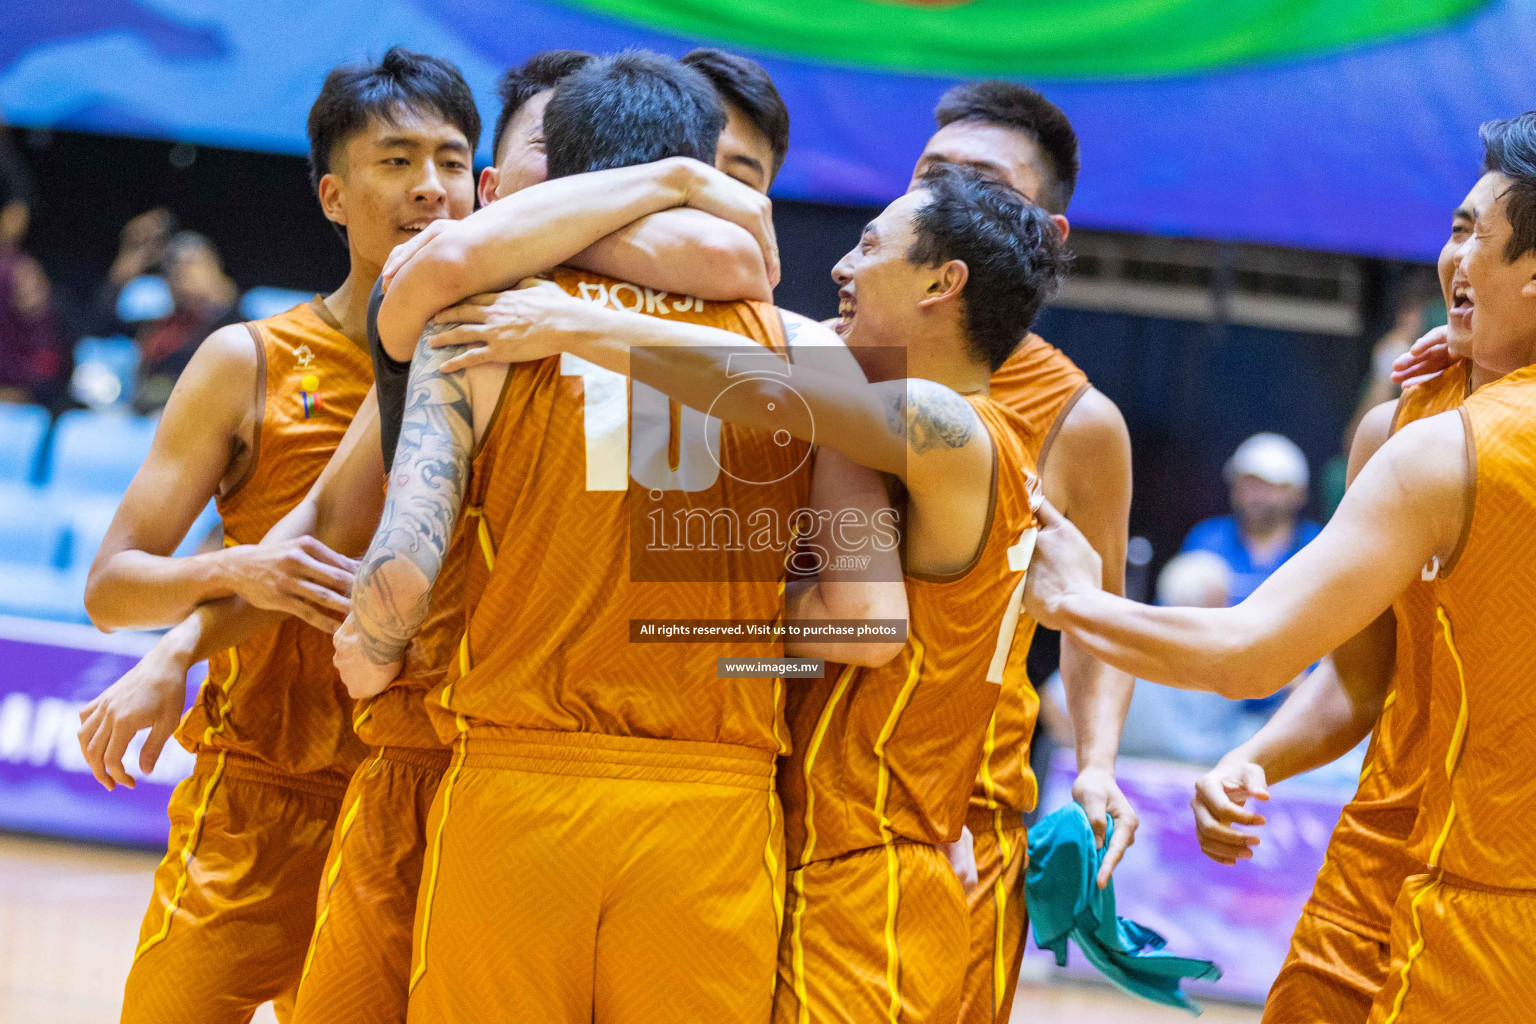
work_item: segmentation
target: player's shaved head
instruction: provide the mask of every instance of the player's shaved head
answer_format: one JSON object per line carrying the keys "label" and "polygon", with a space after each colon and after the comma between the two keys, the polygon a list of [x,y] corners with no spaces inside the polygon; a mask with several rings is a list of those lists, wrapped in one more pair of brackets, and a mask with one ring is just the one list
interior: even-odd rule
{"label": "player's shaved head", "polygon": [[705,76],[675,60],[641,49],[597,59],[566,78],[556,89],[545,110],[543,124],[550,178],[651,162],[681,155],[713,164],[717,141],[726,121],[725,111],[713,85]]}

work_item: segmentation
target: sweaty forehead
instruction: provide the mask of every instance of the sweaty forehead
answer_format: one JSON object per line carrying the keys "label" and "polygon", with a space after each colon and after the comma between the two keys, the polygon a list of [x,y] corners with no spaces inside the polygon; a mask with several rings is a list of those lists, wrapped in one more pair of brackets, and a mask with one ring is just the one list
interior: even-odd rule
{"label": "sweaty forehead", "polygon": [[1032,201],[1037,202],[1046,177],[1046,160],[1036,140],[1024,131],[976,121],[956,121],[942,128],[931,137],[923,152],[919,167],[936,162],[973,167],[985,174],[999,178]]}

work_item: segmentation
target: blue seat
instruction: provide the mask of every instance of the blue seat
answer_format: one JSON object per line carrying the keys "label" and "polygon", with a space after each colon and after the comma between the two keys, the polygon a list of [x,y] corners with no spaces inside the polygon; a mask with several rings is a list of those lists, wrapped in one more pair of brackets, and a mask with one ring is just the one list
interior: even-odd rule
{"label": "blue seat", "polygon": [[28,482],[34,479],[39,464],[43,443],[49,427],[50,417],[46,409],[33,405],[0,403],[0,481]]}
{"label": "blue seat", "polygon": [[135,416],[119,411],[72,410],[61,415],[55,429],[45,483],[53,490],[64,495],[122,495],[149,451],[156,424],[153,418]]}
{"label": "blue seat", "polygon": [[0,562],[0,614],[78,623],[89,623],[84,604],[85,573],[40,566],[16,565]]}
{"label": "blue seat", "polygon": [[154,320],[167,316],[173,311],[174,301],[168,284],[164,278],[158,275],[142,275],[127,282],[118,293],[115,311],[117,318],[125,323],[133,323]]}
{"label": "blue seat", "polygon": [[308,302],[314,296],[312,292],[261,286],[249,289],[242,295],[239,306],[241,315],[249,320],[259,320],[285,312],[297,305]]}
{"label": "blue seat", "polygon": [[25,484],[0,483],[0,561],[11,565],[60,568],[65,554],[65,542],[69,520],[44,492]]}
{"label": "blue seat", "polygon": [[133,339],[121,335],[109,337],[86,337],[77,342],[74,351],[75,368],[71,381],[71,395],[78,401],[92,408],[99,408],[132,401],[141,357],[139,347]]}

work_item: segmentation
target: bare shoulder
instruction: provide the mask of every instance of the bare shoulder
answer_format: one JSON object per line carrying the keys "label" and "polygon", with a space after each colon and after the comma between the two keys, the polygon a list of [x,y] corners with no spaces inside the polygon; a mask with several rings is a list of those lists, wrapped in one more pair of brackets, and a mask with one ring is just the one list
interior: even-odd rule
{"label": "bare shoulder", "polygon": [[1116,404],[1096,388],[1089,386],[1072,406],[1063,420],[1054,445],[1066,444],[1074,449],[1087,451],[1109,444],[1129,450],[1129,434],[1124,418]]}
{"label": "bare shoulder", "polygon": [[819,322],[798,313],[779,307],[778,311],[784,324],[787,342],[792,347],[827,347],[846,348],[845,342],[830,328],[835,320]]}
{"label": "bare shoulder", "polygon": [[1361,419],[1351,443],[1348,462],[1347,479],[1352,482],[1366,463],[1381,449],[1391,434],[1392,426],[1396,416],[1400,400],[1395,398],[1372,407]]}
{"label": "bare shoulder", "polygon": [[166,407],[166,414],[171,415],[190,405],[196,405],[190,412],[205,419],[227,413],[235,417],[242,416],[251,408],[261,362],[253,335],[244,322],[217,329],[201,343],[177,381]]}
{"label": "bare shoulder", "polygon": [[973,446],[979,438],[987,448],[991,446],[978,414],[966,399],[948,387],[933,381],[921,378],[908,378],[903,381],[888,382],[898,386],[889,390],[893,416],[899,417],[898,422],[904,422],[909,449],[915,455],[964,449]]}
{"label": "bare shoulder", "polygon": [[1385,441],[1372,463],[1381,462],[1384,470],[1401,486],[1419,491],[1436,500],[1452,497],[1459,499],[1471,481],[1466,430],[1460,411],[1452,410],[1406,424]]}

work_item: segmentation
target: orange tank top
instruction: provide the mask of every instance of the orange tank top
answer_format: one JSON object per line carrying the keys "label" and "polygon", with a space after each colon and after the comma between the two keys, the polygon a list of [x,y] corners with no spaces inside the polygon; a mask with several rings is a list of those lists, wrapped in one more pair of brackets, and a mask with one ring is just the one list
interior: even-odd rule
{"label": "orange tank top", "polygon": [[[257,345],[262,416],[258,424],[252,467],[242,483],[217,499],[227,544],[255,544],[307,494],[342,438],[372,384],[372,366],[367,349],[340,332],[339,326],[318,298],[276,316],[247,324]],[[191,751],[228,751],[249,755],[291,775],[331,770],[349,775],[366,751],[350,729],[351,703],[334,668],[331,637],[290,617],[239,646],[209,657],[209,676],[178,728],[177,739]]]}
{"label": "orange tank top", "polygon": [[1021,606],[1024,564],[1016,564],[1032,544],[1020,542],[1033,525],[1032,498],[1039,486],[1027,445],[1028,426],[1002,405],[984,397],[970,397],[994,444],[994,472],[991,517],[984,544],[970,569],[945,579],[908,575],[909,639],[902,653],[880,668],[846,667],[837,677],[798,686],[789,719],[794,751],[778,777],[786,821],[786,843],[791,868],[902,840],[936,844],[956,840],[965,822],[968,798],[978,773],[983,741],[998,696],[1005,665],[1022,660],[1031,630]]}
{"label": "orange tank top", "polygon": [[1412,852],[1429,866],[1477,884],[1508,889],[1536,889],[1536,786],[1531,781],[1530,755],[1536,731],[1536,702],[1531,701],[1531,651],[1536,648],[1536,615],[1530,614],[1536,597],[1536,366],[1523,368],[1477,391],[1461,405],[1473,483],[1467,494],[1469,515],[1463,538],[1432,586],[1438,633],[1432,651],[1430,708],[1424,793],[1411,841]]}
{"label": "orange tank top", "polygon": [[[714,421],[642,384],[567,354],[511,369],[495,415],[471,467],[467,501],[481,515],[482,540],[495,568],[471,558],[464,578],[469,625],[460,653],[427,703],[442,738],[486,728],[577,732],[728,744],[778,753],[788,748],[782,724],[783,681],[776,679],[718,679],[716,658],[777,656],[783,645],[765,637],[668,644],[644,630],[643,620],[704,620],[771,625],[782,613],[784,565],[809,485],[809,447],[795,440]],[[717,327],[756,341],[765,350],[742,361],[741,373],[785,373],[783,324],[773,306],[751,302],[718,303],[658,292],[598,275],[559,269],[554,280],[575,297],[648,315]]]}
{"label": "orange tank top", "polygon": [[[1040,701],[1027,675],[1026,657],[1032,639],[1034,622],[1024,619],[984,738],[982,763],[970,801],[971,811],[991,817],[993,826],[1018,825],[1021,815],[1034,808],[1038,798],[1038,784],[1029,762],[1029,752]],[[1064,353],[1032,333],[991,377],[991,397],[1022,418],[1029,427],[1024,443],[1042,475],[1051,446],[1067,414],[1091,386],[1087,377]]]}
{"label": "orange tank top", "polygon": [[[1377,941],[1387,943],[1394,902],[1406,877],[1424,871],[1424,862],[1412,855],[1407,845],[1418,813],[1428,755],[1425,737],[1430,702],[1432,649],[1440,632],[1430,585],[1416,580],[1392,603],[1396,622],[1396,651],[1390,690],[1371,736],[1356,796],[1343,808],[1311,897],[1312,910],[1366,933]],[[1466,399],[1467,379],[1466,364],[1459,362],[1435,379],[1405,391],[1398,401],[1392,424],[1393,433],[1407,423],[1456,409]]]}

